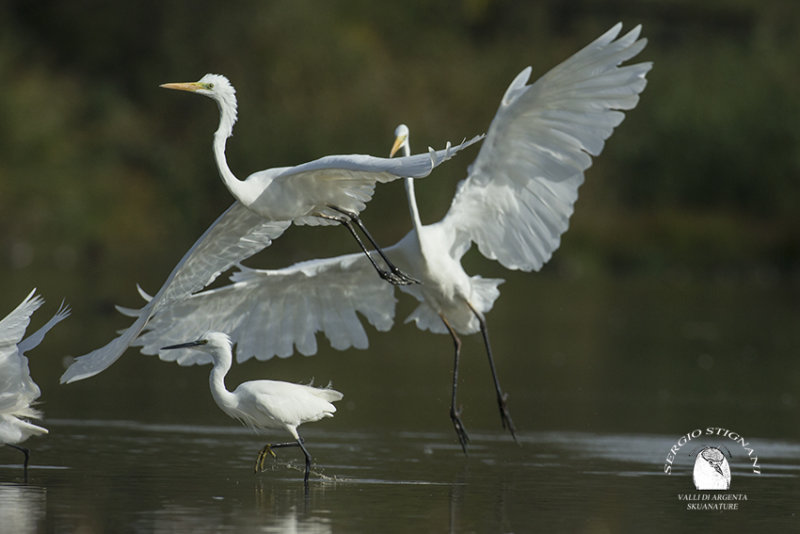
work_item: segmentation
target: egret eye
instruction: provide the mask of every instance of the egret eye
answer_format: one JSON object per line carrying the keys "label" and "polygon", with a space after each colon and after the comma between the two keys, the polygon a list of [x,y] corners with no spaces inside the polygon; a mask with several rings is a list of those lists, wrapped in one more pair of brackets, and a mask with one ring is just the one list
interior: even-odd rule
{"label": "egret eye", "polygon": [[207,84],[207,88],[209,89],[213,89],[214,88],[214,84],[215,83],[211,82]]}

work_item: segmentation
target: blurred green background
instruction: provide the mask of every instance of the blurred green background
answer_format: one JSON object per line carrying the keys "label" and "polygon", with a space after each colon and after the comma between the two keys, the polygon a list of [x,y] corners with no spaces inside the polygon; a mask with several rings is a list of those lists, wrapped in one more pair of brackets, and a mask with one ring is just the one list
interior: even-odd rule
{"label": "blurred green background", "polygon": [[[619,325],[620,339],[609,339],[610,294],[645,314],[660,305],[647,301],[655,290],[698,311],[697,321],[687,320],[690,340],[714,346],[703,321],[715,313],[747,307],[747,313],[775,314],[775,330],[758,333],[784,349],[774,367],[777,376],[798,368],[784,356],[794,351],[800,266],[800,129],[799,2],[768,0],[515,1],[503,0],[420,1],[170,2],[148,1],[120,3],[81,1],[11,1],[0,4],[0,222],[0,289],[4,314],[36,286],[49,302],[36,318],[45,320],[63,296],[75,315],[52,333],[32,366],[45,391],[47,416],[92,415],[135,418],[146,403],[162,406],[154,417],[174,420],[164,402],[179,411],[195,402],[170,388],[144,385],[146,376],[203,389],[207,369],[182,370],[130,352],[105,374],[73,386],[57,387],[62,356],[78,356],[104,344],[129,322],[115,313],[113,304],[138,305],[135,283],[154,293],[182,254],[232,200],[216,173],[210,141],[219,111],[209,100],[159,89],[159,83],[197,80],[206,72],[224,73],[237,88],[240,118],[226,152],[232,169],[241,178],[263,168],[298,164],[331,153],[387,154],[398,122],[410,125],[414,152],[485,132],[509,81],[528,64],[536,78],[621,20],[626,30],[640,23],[650,44],[637,59],[655,62],[638,108],[629,113],[589,171],[562,247],[540,274],[514,274],[473,254],[466,259],[468,272],[508,278],[489,324],[521,327],[523,337],[494,336],[502,351],[526,347],[530,367],[544,361],[530,387],[583,376],[600,390],[614,390],[616,381],[596,378],[601,362],[588,363],[537,334],[556,332],[585,348],[588,362],[599,344],[634,343],[626,351],[664,349],[664,339],[643,336],[636,325]],[[274,362],[281,378],[345,381],[355,368],[372,365],[376,374],[434,375],[444,419],[451,341],[404,326],[401,341],[371,332],[373,351],[405,349],[445,354],[405,369],[404,358],[364,353]],[[249,265],[279,267],[300,260],[355,251],[345,230],[293,228]],[[400,183],[380,187],[363,218],[380,243],[392,244],[411,228]],[[417,188],[424,222],[439,220],[475,149],[442,167]],[[133,386],[151,394],[104,413],[95,396]],[[796,379],[786,378],[777,404],[797,415]],[[654,366],[645,359],[625,380],[634,383]],[[753,345],[749,339],[730,341],[746,362]],[[675,391],[655,387],[663,404],[675,399]],[[401,297],[399,321],[412,309],[409,298]],[[752,374],[746,365],[738,378],[745,382]],[[468,349],[480,354],[479,338]]]}

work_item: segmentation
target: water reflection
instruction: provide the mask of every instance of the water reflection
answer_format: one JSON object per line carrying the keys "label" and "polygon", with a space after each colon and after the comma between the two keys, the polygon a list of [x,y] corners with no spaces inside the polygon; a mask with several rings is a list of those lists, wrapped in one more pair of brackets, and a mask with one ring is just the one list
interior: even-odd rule
{"label": "water reflection", "polygon": [[[369,433],[309,431],[316,461],[308,494],[302,487],[302,459],[282,454],[264,474],[252,474],[252,453],[261,447],[263,439],[240,427],[145,424],[131,421],[47,420],[52,430],[48,440],[39,442],[30,485],[0,485],[0,524],[19,526],[13,532],[49,530],[96,532],[127,530],[146,532],[214,532],[222,530],[273,532],[393,531],[456,532],[529,531],[536,526],[558,531],[619,530],[620,524],[652,527],[652,512],[660,513],[664,527],[687,530],[685,506],[676,500],[677,493],[694,491],[690,470],[674,476],[664,476],[661,465],[676,436],[579,432],[544,432],[521,434],[521,447],[492,433],[473,432],[469,457],[465,457],[450,433],[377,432]],[[763,476],[746,476],[747,464],[730,463],[736,489],[750,494],[743,513],[716,518],[732,524],[774,516],[790,518],[800,471],[800,443],[752,438],[761,457]],[[0,467],[0,477],[14,477],[13,468]]]}
{"label": "water reflection", "polygon": [[43,526],[46,513],[47,493],[45,488],[34,486],[11,484],[0,484],[0,524],[3,532],[25,533],[41,531]]}

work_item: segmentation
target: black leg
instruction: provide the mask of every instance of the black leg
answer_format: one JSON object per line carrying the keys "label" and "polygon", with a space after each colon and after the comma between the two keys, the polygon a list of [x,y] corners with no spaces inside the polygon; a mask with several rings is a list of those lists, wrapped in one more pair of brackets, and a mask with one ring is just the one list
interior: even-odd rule
{"label": "black leg", "polygon": [[305,456],[305,465],[304,484],[308,489],[308,482],[311,464],[312,462],[312,458],[310,454],[306,448],[305,448],[303,439],[299,437],[297,443],[303,452]]}
{"label": "black leg", "polygon": [[458,371],[461,345],[461,341],[457,334],[444,316],[440,315],[454,342],[454,360],[452,388],[452,394],[450,412],[450,417],[457,435],[460,444],[464,453],[467,454],[467,444],[469,441],[469,437],[460,418],[461,412],[461,408],[456,408],[457,404]]}
{"label": "black leg", "polygon": [[348,219],[337,219],[350,233],[354,238],[374,268],[381,278],[391,283],[396,284],[394,283],[392,273],[380,267],[376,262],[353,227],[352,222]]}
{"label": "black leg", "polygon": [[334,208],[350,218],[364,234],[370,243],[387,265],[392,273],[401,279],[401,284],[405,285],[412,284],[418,284],[419,281],[407,274],[403,272],[392,263],[371,235],[358,214]]}
{"label": "black leg", "polygon": [[15,445],[11,444],[6,445],[21,452],[24,454],[24,461],[23,466],[24,476],[27,481],[27,472],[29,460],[29,449]]}
{"label": "black leg", "polygon": [[496,392],[498,405],[500,412],[502,426],[510,432],[515,442],[519,443],[516,436],[516,430],[507,407],[506,403],[508,395],[502,391],[499,381],[494,362],[488,335],[488,330],[485,319],[469,302],[466,302],[478,320],[480,325],[481,332],[485,346],[495,388]]}
{"label": "black leg", "polygon": [[[335,206],[328,207],[342,214],[343,218],[337,220],[346,227],[356,240],[364,253],[366,254],[373,266],[381,277],[394,285],[406,285],[419,283],[419,281],[408,275],[395,266],[389,259],[371,235],[363,223],[358,214],[344,210]],[[363,233],[371,245],[383,260],[388,267],[388,271],[379,267],[352,226],[354,223]]]}

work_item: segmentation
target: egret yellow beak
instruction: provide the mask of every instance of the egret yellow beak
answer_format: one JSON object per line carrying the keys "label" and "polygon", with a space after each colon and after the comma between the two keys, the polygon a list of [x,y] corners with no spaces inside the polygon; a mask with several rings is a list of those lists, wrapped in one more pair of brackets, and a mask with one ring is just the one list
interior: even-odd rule
{"label": "egret yellow beak", "polygon": [[390,153],[390,157],[393,157],[396,152],[401,148],[406,141],[408,135],[399,135],[395,140]]}
{"label": "egret yellow beak", "polygon": [[195,92],[199,90],[204,88],[204,86],[198,82],[186,82],[182,83],[171,83],[161,84],[160,87],[169,89],[185,91],[191,92]]}

